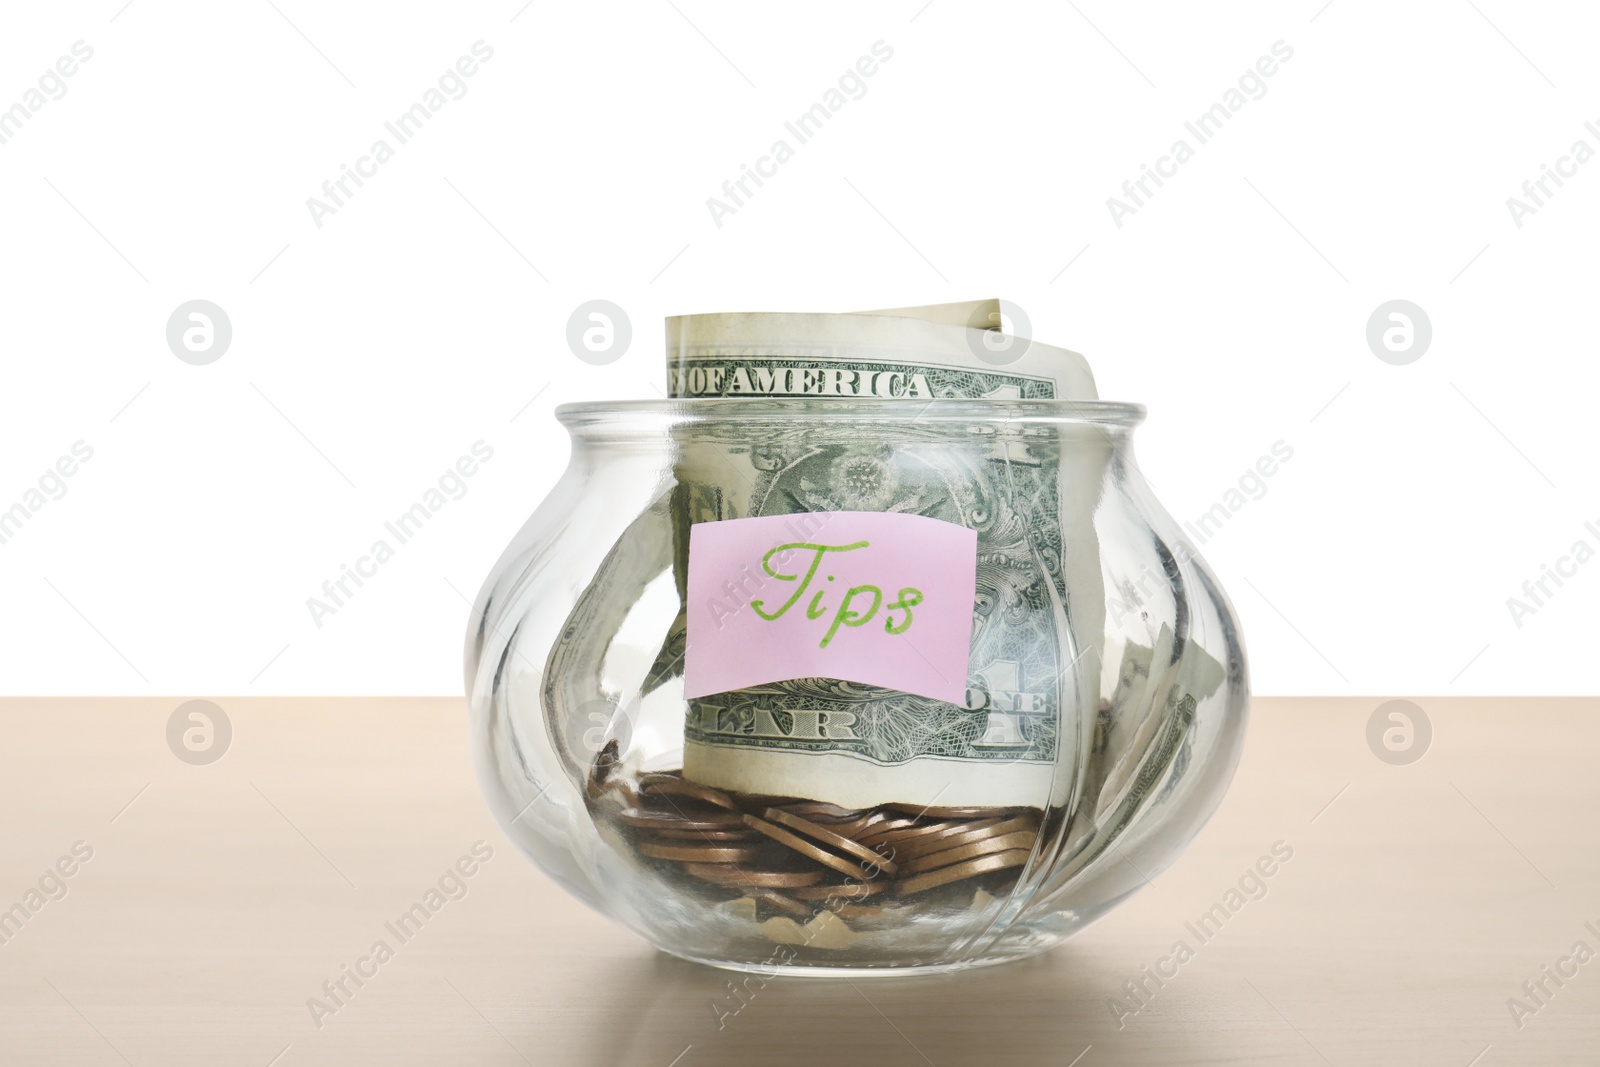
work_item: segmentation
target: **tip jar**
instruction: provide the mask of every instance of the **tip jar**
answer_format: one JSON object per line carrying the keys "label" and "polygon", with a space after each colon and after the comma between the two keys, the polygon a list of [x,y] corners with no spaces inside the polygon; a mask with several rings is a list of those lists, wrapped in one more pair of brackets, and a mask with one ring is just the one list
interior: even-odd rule
{"label": "tip jar", "polygon": [[[837,401],[699,399],[560,406],[556,413],[572,438],[568,468],[498,561],[472,609],[465,668],[476,767],[488,804],[509,838],[567,891],[666,952],[719,967],[802,974],[914,973],[1004,962],[1051,948],[1108,911],[1176,858],[1218,805],[1239,759],[1248,701],[1245,659],[1234,613],[1219,585],[1151,494],[1134,461],[1130,436],[1145,414],[1139,405],[1041,400]],[[894,580],[859,577],[873,566]]]}

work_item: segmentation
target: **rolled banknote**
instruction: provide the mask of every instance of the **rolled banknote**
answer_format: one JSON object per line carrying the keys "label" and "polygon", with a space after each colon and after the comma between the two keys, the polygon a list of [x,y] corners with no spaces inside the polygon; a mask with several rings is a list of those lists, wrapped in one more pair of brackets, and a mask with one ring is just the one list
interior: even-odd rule
{"label": "rolled banknote", "polygon": [[1163,622],[1152,646],[1124,640],[1116,683],[1105,708],[1088,765],[1087,781],[1078,816],[1055,846],[1061,858],[1040,866],[1048,874],[1030,891],[1032,909],[1045,910],[1058,894],[1100,861],[1115,860],[1116,876],[1126,879],[1129,891],[1145,880],[1138,868],[1121,862],[1127,855],[1120,850],[1148,795],[1159,786],[1164,794],[1181,781],[1193,735],[1192,726],[1198,704],[1214,695],[1226,679],[1227,669],[1191,636],[1178,636]]}
{"label": "rolled banknote", "polygon": [[1096,399],[1094,380],[1081,354],[998,332],[999,301],[976,302],[847,314],[742,313],[682,316],[667,318],[668,395],[673,397],[862,398],[921,400],[948,399]]}
{"label": "rolled banknote", "polygon": [[[758,418],[762,399],[807,399],[819,404],[877,397],[924,405],[958,399],[1095,399],[1093,377],[1081,355],[1026,339],[996,337],[997,300],[846,315],[746,314],[684,316],[667,320],[669,392],[674,396],[751,399],[753,418],[688,424],[681,435],[672,505],[674,569],[684,596],[690,527],[699,522],[811,512],[908,511],[978,530],[977,599],[964,704],[829,678],[796,679],[690,699],[685,731],[684,777],[717,788],[811,798],[855,809],[888,803],[970,807],[1064,803],[1067,791],[1085,785],[1072,772],[1088,749],[1098,700],[1105,600],[1093,517],[1111,447],[1099,433],[1007,434],[1002,417],[983,444],[966,434],[907,433],[907,421],[799,424]],[[692,638],[681,614],[645,686],[646,692],[672,679]],[[801,736],[794,710],[825,713],[852,724],[844,737]]]}

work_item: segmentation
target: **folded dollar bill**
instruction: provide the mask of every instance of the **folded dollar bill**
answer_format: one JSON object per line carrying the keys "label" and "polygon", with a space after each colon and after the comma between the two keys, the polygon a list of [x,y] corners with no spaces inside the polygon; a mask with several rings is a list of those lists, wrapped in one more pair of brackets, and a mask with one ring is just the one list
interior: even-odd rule
{"label": "folded dollar bill", "polygon": [[[683,773],[692,780],[724,789],[805,797],[854,808],[894,802],[953,806],[1037,805],[1060,800],[1095,722],[1105,601],[1093,517],[1110,445],[1098,436],[1015,435],[980,446],[913,449],[894,420],[856,425],[719,422],[689,425],[680,444],[672,511],[675,574],[684,595],[689,529],[694,523],[803,512],[900,511],[929,516],[978,529],[978,591],[966,701],[960,704],[827,678],[795,679],[689,700]],[[985,301],[848,314],[730,314],[678,316],[667,322],[668,383],[671,396],[804,400],[819,404],[858,399],[893,399],[921,405],[959,399],[1096,399],[1093,377],[1081,354],[997,332],[999,301]],[[676,676],[690,635],[680,614],[644,687],[650,691]],[[797,710],[848,717],[851,736],[819,738],[791,728]]]}
{"label": "folded dollar bill", "polygon": [[986,301],[846,314],[745,313],[678,316],[667,319],[668,393],[675,397],[868,398],[923,400],[959,398],[1095,400],[1095,383],[1086,361],[1077,353],[999,332],[1000,301]]}

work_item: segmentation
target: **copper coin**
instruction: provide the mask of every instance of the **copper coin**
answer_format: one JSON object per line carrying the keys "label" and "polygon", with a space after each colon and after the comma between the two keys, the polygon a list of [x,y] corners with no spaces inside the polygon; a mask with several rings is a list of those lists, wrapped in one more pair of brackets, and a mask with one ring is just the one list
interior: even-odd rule
{"label": "copper coin", "polygon": [[1016,832],[992,837],[922,856],[904,863],[901,871],[906,875],[944,867],[988,854],[1016,849],[1031,850],[1036,838],[1035,834],[1028,832]]}
{"label": "copper coin", "polygon": [[972,827],[971,823],[963,821],[940,821],[922,824],[913,821],[908,824],[890,826],[887,830],[882,826],[871,828],[868,833],[856,836],[855,840],[870,847],[879,843],[907,841],[927,835],[942,832],[958,832]]}
{"label": "copper coin", "polygon": [[888,809],[921,817],[940,819],[963,819],[1002,818],[1013,815],[1025,809],[993,807],[940,807],[895,803],[882,805]]}
{"label": "copper coin", "polygon": [[842,836],[858,841],[864,836],[877,830],[885,821],[887,817],[883,812],[871,812],[851,820],[836,822],[831,822],[813,818],[812,820]]}
{"label": "copper coin", "polygon": [[896,886],[896,891],[901,897],[967,879],[983,873],[1022,866],[1028,861],[1032,851],[1019,849],[984,856],[902,880]]}
{"label": "copper coin", "polygon": [[759,835],[747,828],[731,828],[706,830],[661,829],[652,831],[653,839],[659,841],[702,841],[707,842],[718,841],[747,841],[756,839]]}
{"label": "copper coin", "polygon": [[865,833],[870,831],[872,823],[870,817],[863,817],[862,819],[841,823],[835,823],[817,822],[813,820],[814,824],[831,831],[839,836],[854,842],[859,842],[860,837]]}
{"label": "copper coin", "polygon": [[708,845],[696,845],[685,843],[661,843],[645,842],[638,845],[639,852],[647,857],[683,862],[706,863],[739,863],[756,859],[761,854],[758,846]]}
{"label": "copper coin", "polygon": [[818,801],[800,801],[789,803],[766,805],[806,818],[821,822],[847,822],[856,820],[865,814],[869,814],[856,809],[847,809],[829,803]]}
{"label": "copper coin", "polygon": [[1037,822],[1029,817],[1021,817],[998,822],[989,822],[978,828],[947,835],[929,835],[896,848],[896,853],[903,861],[946,849],[1012,833],[1020,832],[1037,833]]}
{"label": "copper coin", "polygon": [[825,873],[821,870],[791,871],[754,870],[719,864],[684,863],[683,870],[692,877],[721,886],[744,888],[755,887],[792,888],[812,886],[823,879]]}
{"label": "copper coin", "polygon": [[925,820],[903,815],[890,815],[885,812],[885,818],[869,830],[865,836],[880,836],[899,837],[914,836],[953,826],[969,826],[972,820]]}
{"label": "copper coin", "polygon": [[893,848],[897,859],[903,860],[932,851],[944,849],[962,841],[980,839],[995,826],[1000,825],[1000,820],[994,819],[958,821],[945,824],[942,829],[902,840],[888,841],[887,846]]}
{"label": "copper coin", "polygon": [[740,810],[737,804],[725,793],[687,780],[676,774],[653,773],[642,776],[639,781],[640,792],[655,795],[676,796],[700,801],[716,807],[735,812]]}
{"label": "copper coin", "polygon": [[704,813],[692,818],[670,812],[649,809],[629,808],[619,813],[618,818],[624,825],[647,829],[713,830],[741,827],[740,816],[732,813]]}
{"label": "copper coin", "polygon": [[851,836],[864,844],[868,838],[876,838],[917,827],[919,823],[915,817],[903,815],[892,815],[888,813],[879,813],[859,831]]}
{"label": "copper coin", "polygon": [[786,829],[751,815],[743,817],[746,824],[806,857],[856,879],[864,881],[870,879],[875,873],[825,850]]}
{"label": "copper coin", "polygon": [[819,885],[797,890],[792,895],[798,899],[808,901],[859,900],[876,895],[889,886],[887,881],[880,880],[871,882],[849,883],[842,885]]}
{"label": "copper coin", "polygon": [[896,866],[893,861],[866,847],[840,834],[795,815],[773,808],[766,811],[765,816],[769,821],[781,825],[879,868],[892,877],[896,872]]}

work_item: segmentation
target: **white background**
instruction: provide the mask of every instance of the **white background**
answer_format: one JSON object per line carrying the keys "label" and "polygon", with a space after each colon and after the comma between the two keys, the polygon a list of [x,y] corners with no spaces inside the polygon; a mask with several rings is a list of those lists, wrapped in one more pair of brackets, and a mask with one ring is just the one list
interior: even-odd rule
{"label": "white background", "polygon": [[[1198,518],[1280,439],[1294,456],[1202,551],[1241,611],[1258,693],[1590,693],[1600,560],[1587,564],[1518,628],[1505,601],[1600,521],[1591,468],[1595,422],[1594,255],[1600,160],[1585,166],[1518,228],[1505,202],[1600,121],[1595,15],[1581,7],[1477,0],[1190,5],[903,3],[770,6],[663,0],[614,5],[496,3],[345,5],[102,0],[76,5],[7,5],[0,37],[0,109],[16,103],[80,39],[94,56],[0,148],[0,510],[14,504],[80,439],[94,455],[0,550],[0,689],[14,693],[458,693],[466,605],[507,540],[560,474],[567,446],[551,410],[566,400],[655,397],[663,383],[661,318],[694,311],[859,309],[1001,295],[1026,310],[1038,338],[1086,353],[1105,397],[1149,405],[1137,452],[1159,496],[1179,521]],[[481,438],[495,457],[347,606],[317,628],[305,604]],[[481,39],[494,57],[320,229],[305,205],[447,71]],[[705,205],[881,39],[894,57],[720,229]],[[1142,209],[1115,226],[1105,202],[1158,157],[1280,39],[1294,56]],[[191,367],[167,349],[165,323],[178,304],[199,297],[225,308],[235,336],[217,363]],[[621,361],[595,368],[567,350],[567,316],[592,297],[626,308],[635,338]],[[1389,366],[1366,346],[1368,315],[1395,297],[1417,302],[1432,319],[1433,344],[1417,363]]]}

